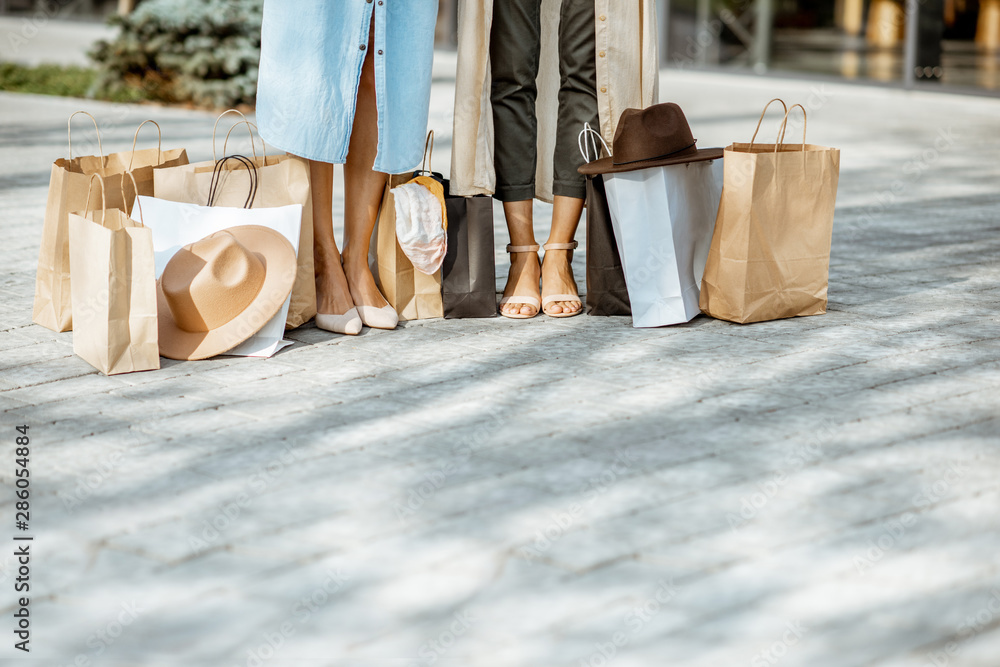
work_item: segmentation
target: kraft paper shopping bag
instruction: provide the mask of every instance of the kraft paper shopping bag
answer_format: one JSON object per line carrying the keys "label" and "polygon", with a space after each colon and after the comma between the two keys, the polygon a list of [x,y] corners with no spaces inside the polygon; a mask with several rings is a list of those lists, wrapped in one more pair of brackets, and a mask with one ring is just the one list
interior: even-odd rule
{"label": "kraft paper shopping bag", "polygon": [[[290,154],[278,155],[266,155],[266,145],[260,156],[255,151],[253,131],[257,127],[236,110],[228,110],[217,118],[213,132],[213,159],[171,169],[157,170],[154,179],[154,197],[171,201],[205,205],[212,182],[212,176],[217,162],[214,147],[219,121],[226,115],[232,113],[240,115],[244,119],[228,131],[245,124],[251,136],[252,155],[246,156],[253,161],[257,171],[257,191],[251,208],[272,208],[293,205],[301,206],[302,214],[298,236],[297,271],[286,322],[286,328],[295,328],[312,319],[316,313],[316,301],[313,247],[313,224],[312,195],[308,161]],[[220,206],[243,206],[247,193],[248,175],[241,166],[234,164],[227,166],[216,203]],[[227,135],[222,154],[226,154]]]}
{"label": "kraft paper shopping bag", "polygon": [[429,275],[418,271],[408,259],[397,241],[395,203],[391,189],[411,180],[412,175],[395,175],[390,177],[385,189],[377,220],[373,241],[376,246],[377,275],[380,288],[387,301],[396,311],[401,321],[444,317],[441,287],[441,270]]}
{"label": "kraft paper shopping bag", "polygon": [[104,179],[95,174],[91,178],[102,184],[102,203],[100,209],[70,213],[68,217],[72,304],[74,316],[73,347],[75,353],[106,375],[159,369],[157,309],[152,238],[151,231],[141,223],[141,210],[138,222],[117,208],[108,208],[104,200]]}
{"label": "kraft paper shopping bag", "polygon": [[[826,313],[831,238],[839,174],[840,153],[837,149],[805,143],[805,109],[799,104],[786,110],[775,144],[756,144],[755,139],[767,107],[749,144],[735,143],[725,149],[724,188],[702,286],[700,306],[705,313],[717,318],[742,323]],[[801,144],[788,144],[783,141],[789,115],[797,106],[803,112],[803,139]]]}
{"label": "kraft paper shopping bag", "polygon": [[[91,175],[97,174],[105,178],[108,189],[106,196],[107,207],[123,210],[131,205],[133,193],[128,201],[123,200],[122,177],[130,171],[136,179],[139,194],[153,194],[152,172],[160,168],[187,164],[188,158],[185,149],[162,150],[162,136],[156,149],[135,150],[140,128],[151,121],[144,121],[136,131],[131,151],[115,153],[105,156],[96,119],[86,112],[78,111],[69,117],[69,157],[56,160],[52,167],[38,260],[32,318],[34,322],[55,331],[68,331],[72,326],[68,220],[70,212],[84,212],[89,193]],[[72,118],[79,114],[88,115],[95,124],[99,155],[73,157],[72,132]]]}

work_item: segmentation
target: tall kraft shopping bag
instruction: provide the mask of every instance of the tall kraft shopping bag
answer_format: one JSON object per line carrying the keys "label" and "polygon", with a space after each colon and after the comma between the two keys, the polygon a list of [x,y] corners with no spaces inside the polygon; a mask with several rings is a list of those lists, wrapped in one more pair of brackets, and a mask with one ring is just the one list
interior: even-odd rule
{"label": "tall kraft shopping bag", "polygon": [[408,320],[439,318],[444,316],[441,284],[441,270],[429,275],[418,271],[406,256],[397,240],[395,201],[392,189],[411,180],[412,175],[392,175],[387,182],[380,207],[372,240],[375,250],[377,271],[373,273],[386,300],[396,311],[401,321]]}
{"label": "tall kraft shopping bag", "polygon": [[[839,176],[840,153],[837,149],[805,143],[806,111],[800,104],[786,110],[775,144],[755,144],[755,140],[766,110],[766,105],[750,144],[735,143],[725,149],[724,188],[703,281],[699,306],[709,316],[740,323],[745,323],[826,313],[828,276],[833,221]],[[803,138],[801,144],[786,144],[783,140],[790,113],[797,107],[803,112]]]}
{"label": "tall kraft shopping bag", "polygon": [[74,316],[73,352],[106,375],[159,369],[157,310],[152,232],[141,223],[141,209],[133,191],[139,187],[134,178],[132,198],[140,218],[138,222],[117,208],[109,208],[105,201],[104,180],[97,173],[90,178],[101,183],[102,208],[69,214],[69,247],[72,282],[72,304]]}
{"label": "tall kraft shopping bag", "polygon": [[[96,119],[86,112],[78,111],[71,115],[68,123],[69,157],[56,160],[52,167],[38,260],[32,318],[34,322],[55,331],[68,331],[72,326],[68,218],[70,211],[82,212],[87,204],[91,175],[98,174],[105,178],[109,190],[106,196],[107,205],[111,208],[125,209],[132,201],[123,201],[122,176],[128,171],[134,172],[140,194],[152,195],[152,170],[188,163],[185,149],[162,150],[162,139],[156,149],[135,150],[139,129],[149,121],[142,123],[136,131],[131,151],[104,155],[100,134]],[[99,155],[73,156],[72,133],[72,119],[80,113],[91,118],[95,126]]]}
{"label": "tall kraft shopping bag", "polygon": [[[297,258],[297,271],[286,321],[286,328],[291,329],[300,326],[314,317],[316,313],[315,276],[314,272],[312,195],[308,161],[290,154],[267,155],[267,146],[257,155],[253,132],[257,127],[236,110],[227,110],[217,118],[213,132],[213,159],[176,168],[156,171],[154,178],[154,197],[171,201],[203,205],[207,203],[215,168],[221,159],[215,149],[215,141],[219,123],[227,114],[238,114],[242,119],[228,131],[244,126],[249,131],[252,155],[248,156],[256,168],[257,188],[251,208],[274,208],[301,204],[302,211]],[[235,163],[225,166],[225,177],[220,182],[215,205],[226,207],[242,207],[246,198],[249,177],[245,169]],[[227,155],[228,133],[221,155]]]}

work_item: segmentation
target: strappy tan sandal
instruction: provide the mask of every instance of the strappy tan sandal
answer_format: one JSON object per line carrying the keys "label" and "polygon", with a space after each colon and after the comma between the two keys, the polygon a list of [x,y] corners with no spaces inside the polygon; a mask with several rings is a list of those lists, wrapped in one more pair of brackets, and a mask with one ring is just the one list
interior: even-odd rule
{"label": "strappy tan sandal", "polygon": [[[582,302],[578,294],[553,294],[555,295],[544,296],[542,300],[542,310],[547,316],[555,318],[562,318],[576,316],[583,312]],[[581,307],[575,311],[568,313],[564,312],[556,313],[552,313],[546,310],[547,305],[557,302],[565,302],[568,301],[575,301],[581,303]],[[542,246],[544,250],[565,250],[574,251],[578,246],[578,242],[574,241],[569,243],[547,243]]]}
{"label": "strappy tan sandal", "polygon": [[[529,319],[538,315],[540,306],[538,299],[530,296],[511,295],[500,300],[500,314],[511,319]],[[509,314],[504,312],[501,307],[507,304],[526,305],[535,309],[535,313],[530,315],[516,314]],[[532,245],[518,246],[508,244],[505,250],[510,254],[531,252],[536,254],[541,247],[536,244]]]}

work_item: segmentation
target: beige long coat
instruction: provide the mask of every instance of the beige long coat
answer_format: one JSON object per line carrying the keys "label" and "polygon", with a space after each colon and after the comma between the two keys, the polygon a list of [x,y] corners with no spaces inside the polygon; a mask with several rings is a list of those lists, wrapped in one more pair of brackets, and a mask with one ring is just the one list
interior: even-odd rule
{"label": "beige long coat", "polygon": [[[451,174],[452,193],[464,196],[494,193],[496,180],[493,163],[494,132],[490,96],[491,80],[489,60],[489,46],[494,0],[458,0],[458,32],[459,38]],[[597,62],[597,80],[601,133],[610,146],[620,114],[627,108],[643,108],[656,103],[658,96],[658,57],[655,0],[595,0],[596,15],[595,26]],[[536,197],[552,202],[553,155],[558,106],[559,73],[558,58],[558,29],[560,0],[542,0],[542,42],[536,111],[538,118],[538,163],[536,175]]]}

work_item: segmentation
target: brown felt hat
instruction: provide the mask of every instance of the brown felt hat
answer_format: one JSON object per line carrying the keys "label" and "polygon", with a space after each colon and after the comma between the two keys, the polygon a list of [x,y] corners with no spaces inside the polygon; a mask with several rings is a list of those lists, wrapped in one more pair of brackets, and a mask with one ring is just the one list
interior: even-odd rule
{"label": "brown felt hat", "polygon": [[724,148],[698,149],[690,128],[681,108],[676,103],[664,103],[651,106],[645,109],[626,109],[621,115],[612,145],[613,155],[585,164],[579,168],[579,174],[590,175],[625,172],[653,167],[723,158]]}
{"label": "brown felt hat", "polygon": [[204,359],[227,351],[250,338],[278,313],[291,291],[296,272],[296,256],[293,246],[281,233],[263,226],[248,225],[233,227],[210,235],[177,251],[169,261],[157,283],[160,354],[167,358],[182,360]]}

